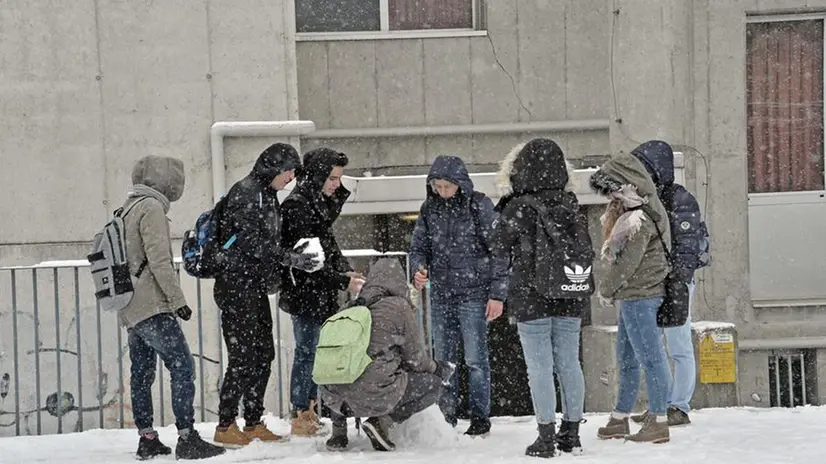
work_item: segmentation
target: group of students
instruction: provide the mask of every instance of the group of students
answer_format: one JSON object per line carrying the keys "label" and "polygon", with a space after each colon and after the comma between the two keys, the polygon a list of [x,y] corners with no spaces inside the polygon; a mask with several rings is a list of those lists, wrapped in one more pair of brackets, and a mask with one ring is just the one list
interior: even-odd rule
{"label": "group of students", "polygon": [[[603,225],[605,271],[595,286],[590,262],[594,257],[587,220],[572,189],[569,166],[559,146],[549,139],[535,139],[514,149],[504,160],[498,179],[502,195],[498,205],[476,190],[461,158],[440,155],[431,167],[426,184],[427,194],[414,229],[407,275],[398,261],[387,258],[374,263],[366,277],[354,271],[340,251],[332,227],[350,193],[340,182],[348,157],[327,147],[309,151],[302,160],[292,145],[273,143],[258,158],[249,176],[236,183],[215,208],[221,268],[215,278],[214,297],[219,309],[229,363],[220,389],[219,422],[211,444],[201,439],[194,427],[194,372],[192,356],[175,316],[187,321],[191,316],[174,268],[168,220],[169,205],[181,197],[184,185],[183,164],[176,159],[150,156],[137,161],[132,175],[133,187],[124,206],[127,254],[135,286],[135,298],[118,314],[129,335],[132,407],[139,434],[138,458],[172,453],[153,429],[151,389],[157,352],[171,373],[173,410],[179,434],[176,456],[182,459],[206,458],[224,453],[224,446],[243,446],[254,440],[284,442],[262,422],[264,395],[275,355],[269,294],[279,292],[279,307],[291,315],[296,345],[290,384],[293,436],[314,436],[326,433],[318,417],[319,390],[334,422],[327,449],[342,450],[348,446],[346,417],[367,418],[362,427],[376,450],[393,450],[389,428],[437,402],[448,424],[458,425],[458,376],[453,375],[461,342],[469,375],[470,436],[486,436],[490,430],[490,373],[487,324],[504,313],[516,324],[525,357],[539,436],[525,454],[543,458],[580,449],[579,424],[583,420],[584,382],[578,354],[581,319],[597,286],[601,303],[618,307],[617,361],[620,374],[619,396],[608,424],[599,430],[600,438],[627,437],[633,441],[667,442],[668,426],[686,423],[694,376],[690,322],[665,330],[669,351],[677,366],[673,383],[656,315],[665,295],[665,277],[677,275],[693,288],[693,272],[705,264],[703,243],[708,237],[695,199],[673,180],[673,152],[664,141],[646,142],[631,153],[613,156],[590,179],[591,188],[608,199]],[[316,385],[313,381],[314,356],[324,322],[340,310],[340,291],[349,291],[352,304],[367,306],[373,318],[366,353],[372,361],[352,384]],[[410,285],[420,290],[429,286],[434,356],[427,350],[410,297]],[[628,422],[638,393],[640,364],[645,371],[650,411],[632,419],[644,423],[640,432],[631,435]],[[561,386],[563,418],[557,432],[554,374]],[[563,269],[568,282],[549,291],[542,282],[557,282],[547,269]],[[296,243],[307,238],[319,238],[324,257]],[[297,176],[297,185],[281,205],[275,195]],[[238,407],[243,400],[244,427],[237,426]]]}

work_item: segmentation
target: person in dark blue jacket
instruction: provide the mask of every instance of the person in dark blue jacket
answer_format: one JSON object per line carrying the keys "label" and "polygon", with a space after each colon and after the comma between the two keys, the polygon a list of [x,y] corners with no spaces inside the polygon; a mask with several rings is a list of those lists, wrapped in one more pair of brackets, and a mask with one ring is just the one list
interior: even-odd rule
{"label": "person in dark blue jacket", "polygon": [[[465,434],[473,436],[484,436],[490,431],[490,394],[491,384],[489,354],[487,340],[487,324],[501,315],[507,292],[507,261],[493,258],[491,240],[496,214],[491,200],[480,192],[476,192],[465,165],[460,158],[453,156],[439,156],[432,165],[426,183],[427,196],[414,229],[410,252],[410,269],[414,285],[420,290],[430,282],[431,316],[436,360],[457,363],[459,343],[463,343],[466,364],[469,368],[469,400],[471,424]],[[454,376],[450,388],[446,388],[440,403],[440,407],[447,421],[455,427],[457,421],[456,412],[458,405],[458,376]]]}
{"label": "person in dark blue jacket", "polygon": [[[682,281],[689,285],[689,310],[694,291],[694,272],[698,269],[709,265],[708,243],[708,231],[702,217],[699,205],[694,196],[681,185],[674,182],[674,156],[672,148],[667,142],[652,140],[640,145],[632,151],[633,155],[643,163],[657,187],[658,195],[668,213],[671,227],[673,266]],[[670,427],[690,424],[688,413],[690,409],[689,404],[694,392],[696,376],[691,326],[690,314],[684,326],[664,328],[669,355],[674,362],[674,375],[669,397],[668,422]],[[636,422],[644,422],[644,413],[631,418]]]}

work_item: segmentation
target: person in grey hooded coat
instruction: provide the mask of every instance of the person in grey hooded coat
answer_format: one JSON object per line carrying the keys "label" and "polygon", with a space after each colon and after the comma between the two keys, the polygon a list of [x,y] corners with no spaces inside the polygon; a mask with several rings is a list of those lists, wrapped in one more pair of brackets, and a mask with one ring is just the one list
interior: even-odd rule
{"label": "person in grey hooded coat", "polygon": [[212,457],[224,453],[224,449],[203,441],[194,427],[194,362],[186,339],[175,316],[188,321],[193,313],[186,303],[173,262],[168,214],[171,203],[181,198],[185,183],[184,166],[180,160],[167,157],[147,156],[137,161],[132,172],[133,186],[123,207],[127,256],[134,287],[134,295],[129,304],[119,312],[120,324],[127,328],[131,373],[130,382],[133,417],[140,436],[137,457],[142,459],[171,454],[171,449],[161,443],[153,426],[152,388],[155,378],[157,360],[159,356],[170,373],[172,407],[179,436],[176,454],[177,459],[198,459]]}
{"label": "person in grey hooded coat", "polygon": [[330,450],[342,450],[347,448],[346,416],[369,417],[362,427],[376,450],[391,451],[396,447],[388,437],[388,428],[437,403],[442,393],[443,382],[450,380],[454,366],[449,363],[434,361],[424,344],[423,335],[416,318],[415,308],[409,299],[405,271],[396,259],[386,258],[378,261],[371,268],[359,297],[351,305],[367,306],[371,312],[372,319],[370,343],[367,352],[373,361],[355,382],[345,385],[325,385],[319,387],[324,401],[334,414],[333,433],[327,444]]}

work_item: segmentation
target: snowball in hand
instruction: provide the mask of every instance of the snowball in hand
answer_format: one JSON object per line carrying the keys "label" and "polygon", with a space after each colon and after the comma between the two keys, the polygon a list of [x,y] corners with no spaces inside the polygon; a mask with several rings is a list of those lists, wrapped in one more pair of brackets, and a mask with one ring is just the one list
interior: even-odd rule
{"label": "snowball in hand", "polygon": [[319,270],[323,267],[325,259],[325,255],[319,239],[320,238],[315,237],[311,238],[303,238],[298,241],[293,249],[298,249],[306,243],[309,242],[307,246],[303,251],[303,253],[310,254],[314,253],[317,254],[316,259],[318,263],[310,272],[315,272]]}

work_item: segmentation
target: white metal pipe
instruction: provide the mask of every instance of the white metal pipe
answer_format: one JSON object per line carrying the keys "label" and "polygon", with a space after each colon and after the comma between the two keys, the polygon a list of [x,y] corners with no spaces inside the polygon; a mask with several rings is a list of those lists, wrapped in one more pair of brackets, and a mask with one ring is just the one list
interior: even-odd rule
{"label": "white metal pipe", "polygon": [[211,127],[211,157],[213,180],[213,202],[217,202],[220,197],[226,192],[226,172],[224,147],[223,138],[228,137],[284,137],[305,135],[315,131],[315,124],[311,121],[241,121],[237,122],[216,122]]}
{"label": "white metal pipe", "polygon": [[374,128],[332,129],[319,130],[307,135],[303,138],[313,139],[361,138],[435,136],[467,134],[498,134],[544,132],[563,132],[608,130],[610,122],[606,119],[594,119],[590,120],[574,120],[480,124],[433,126],[386,127]]}

